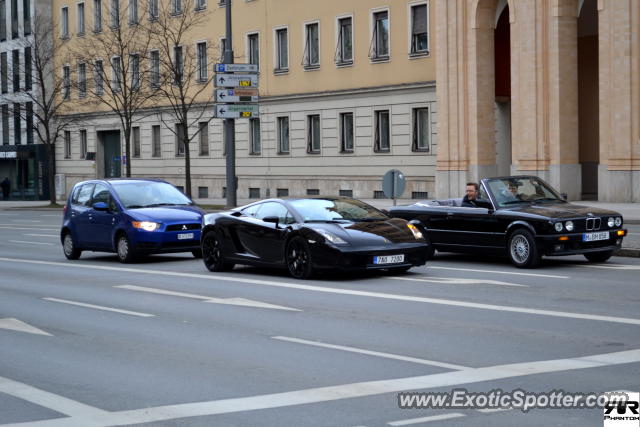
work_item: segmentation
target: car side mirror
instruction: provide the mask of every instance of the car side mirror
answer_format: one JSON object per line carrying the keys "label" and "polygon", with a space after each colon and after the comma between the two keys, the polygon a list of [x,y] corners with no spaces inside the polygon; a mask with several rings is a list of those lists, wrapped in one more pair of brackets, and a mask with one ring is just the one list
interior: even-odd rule
{"label": "car side mirror", "polygon": [[279,217],[277,216],[268,216],[261,219],[265,222],[269,223],[273,223],[276,225],[276,229],[277,228],[279,221]]}
{"label": "car side mirror", "polygon": [[566,201],[568,198],[568,194],[566,193],[561,193],[561,195],[562,199]]}
{"label": "car side mirror", "polygon": [[109,207],[107,203],[103,202],[97,202],[92,205],[92,206],[94,210],[99,211],[108,211],[109,209]]}

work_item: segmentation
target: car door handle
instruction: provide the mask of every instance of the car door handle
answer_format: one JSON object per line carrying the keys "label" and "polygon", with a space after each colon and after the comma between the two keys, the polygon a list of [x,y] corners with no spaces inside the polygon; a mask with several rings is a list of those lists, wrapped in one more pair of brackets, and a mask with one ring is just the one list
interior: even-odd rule
{"label": "car door handle", "polygon": [[452,212],[447,212],[446,214],[447,218],[450,218],[454,216],[454,213]]}

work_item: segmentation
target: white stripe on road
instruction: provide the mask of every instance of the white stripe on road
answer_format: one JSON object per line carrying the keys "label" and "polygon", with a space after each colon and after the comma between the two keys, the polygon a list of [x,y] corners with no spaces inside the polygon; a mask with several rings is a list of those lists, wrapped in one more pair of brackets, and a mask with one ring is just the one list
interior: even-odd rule
{"label": "white stripe on road", "polygon": [[620,270],[640,270],[640,265],[629,265],[621,264],[599,265],[595,265],[586,264],[582,265],[576,265],[579,267],[600,268],[598,269]]}
{"label": "white stripe on road", "polygon": [[58,238],[61,236],[57,235],[41,234],[23,234],[26,236],[43,237],[53,237]]}
{"label": "white stripe on road", "polygon": [[513,272],[509,271],[493,270],[473,269],[435,266],[428,265],[428,269],[437,269],[458,271],[465,272],[474,272],[496,274],[516,275],[520,276],[541,277],[549,278],[568,279],[570,276],[553,275],[534,273]]}
{"label": "white stripe on road", "polygon": [[483,409],[479,409],[476,411],[483,413],[494,413],[498,412],[509,411],[513,409],[511,408],[485,408]]}
{"label": "white stripe on road", "polygon": [[[0,377],[0,392],[32,403],[59,413],[74,417],[90,419],[95,416],[108,414],[106,411],[48,392],[42,390],[4,377]],[[69,421],[69,418],[63,420]]]}
{"label": "white stripe on road", "polygon": [[527,285],[518,284],[487,279],[474,279],[460,278],[438,277],[433,277],[425,276],[421,277],[403,276],[393,276],[392,279],[399,280],[431,283],[438,284],[468,285],[484,284],[500,286],[521,287],[530,287]]}
{"label": "white stripe on road", "polygon": [[178,277],[200,279],[215,281],[226,281],[240,283],[284,288],[344,295],[360,296],[403,301],[414,302],[479,309],[503,312],[513,312],[526,314],[576,319],[601,321],[626,324],[640,325],[640,319],[566,312],[487,304],[441,299],[392,294],[336,288],[332,288],[310,285],[304,285],[295,283],[270,281],[217,274],[207,274],[209,275],[156,270],[151,270],[105,266],[67,262],[42,261],[0,257],[0,261],[15,263],[23,263],[95,270],[128,272],[140,274],[158,275],[170,277]]}
{"label": "white stripe on road", "polygon": [[461,413],[449,413],[451,414],[446,414],[430,416],[418,418],[389,422],[388,425],[396,427],[397,426],[414,425],[412,424],[424,423],[434,421],[438,421],[457,418],[466,416]]}
{"label": "white stripe on road", "polygon": [[34,223],[40,223],[43,221],[41,220],[30,220],[18,219],[16,220],[10,220],[13,222],[17,222]]}
{"label": "white stripe on road", "polygon": [[50,228],[46,228],[26,227],[19,227],[6,225],[0,225],[0,229],[17,230],[22,230],[43,231],[59,231],[59,229]]}
{"label": "white stripe on road", "polygon": [[278,408],[381,395],[413,390],[424,390],[438,388],[449,388],[455,386],[559,372],[605,367],[615,365],[634,363],[640,363],[640,349],[573,358],[509,364],[420,376],[345,384],[246,397],[188,403],[145,408],[63,419],[56,419],[29,423],[30,427],[48,427],[66,425],[117,426],[157,422],[202,416],[208,416],[266,409]]}
{"label": "white stripe on road", "polygon": [[471,369],[469,367],[434,361],[399,355],[381,352],[366,350],[353,347],[330,344],[314,341],[282,336],[274,336],[272,339],[289,342],[303,344],[331,349],[339,350],[356,353],[385,358],[420,364],[433,366],[456,370],[462,370]]}
{"label": "white stripe on road", "polygon": [[45,245],[54,245],[54,243],[42,242],[21,241],[17,240],[9,240],[9,242],[14,243],[26,244]]}
{"label": "white stripe on road", "polygon": [[154,317],[154,314],[149,314],[131,311],[102,306],[101,306],[61,299],[47,297],[41,299],[48,301],[55,302],[77,306],[94,309],[105,311],[113,312],[121,314],[136,316],[141,317]]}
{"label": "white stripe on road", "polygon": [[12,318],[7,318],[3,319],[0,319],[0,329],[4,329],[33,334],[48,336],[52,336],[52,335],[42,330],[28,324],[18,319]]}

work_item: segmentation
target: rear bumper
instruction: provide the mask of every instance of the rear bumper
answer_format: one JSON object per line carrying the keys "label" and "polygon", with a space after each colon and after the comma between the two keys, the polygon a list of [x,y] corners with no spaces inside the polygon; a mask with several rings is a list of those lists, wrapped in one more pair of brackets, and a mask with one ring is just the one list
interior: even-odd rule
{"label": "rear bumper", "polygon": [[[609,230],[609,238],[605,240],[587,242],[583,241],[583,233],[579,233],[552,235],[540,235],[536,237],[539,249],[542,255],[555,256],[581,254],[595,252],[613,251],[621,247],[623,239],[627,234],[627,229]],[[619,237],[618,233],[621,230],[624,234]],[[561,236],[566,239],[560,240]]]}
{"label": "rear bumper", "polygon": [[[342,248],[319,245],[312,249],[312,261],[315,269],[322,270],[334,270],[345,271],[386,269],[390,268],[420,266],[425,264],[428,258],[428,253],[429,245],[422,243],[414,244],[397,244],[390,248],[388,246],[378,247],[359,248],[356,250],[346,247]],[[374,257],[389,255],[400,255],[404,255],[404,261],[400,263],[386,264],[374,264]]]}

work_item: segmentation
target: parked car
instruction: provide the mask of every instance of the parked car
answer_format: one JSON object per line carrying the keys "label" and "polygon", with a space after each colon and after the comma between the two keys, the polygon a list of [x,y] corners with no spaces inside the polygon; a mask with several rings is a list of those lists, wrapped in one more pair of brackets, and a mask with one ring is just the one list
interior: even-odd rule
{"label": "parked car", "polygon": [[614,211],[569,203],[542,179],[534,176],[510,176],[483,179],[480,184],[478,204],[483,207],[461,207],[461,199],[436,200],[419,202],[408,206],[399,206],[389,209],[392,216],[422,222],[434,249],[447,252],[471,252],[507,255],[515,266],[522,268],[536,267],[543,255],[552,256],[583,254],[590,262],[604,262],[611,257],[615,249],[620,248],[626,230],[622,228],[623,216]]}
{"label": "parked car", "polygon": [[200,234],[203,211],[175,187],[167,182],[159,180],[141,179],[110,179],[86,181],[76,184],[71,191],[64,209],[63,223],[60,234],[65,256],[69,259],[78,259],[85,250],[109,252],[115,252],[122,263],[132,262],[138,255],[156,253],[181,252],[192,252],[195,257],[201,256],[200,247]]}
{"label": "parked car", "polygon": [[412,267],[425,264],[428,247],[421,231],[416,225],[402,219],[391,218],[377,209],[358,200],[344,197],[318,197],[295,199],[270,199],[254,203],[226,212],[205,215],[202,233],[202,250],[205,267],[214,272],[230,270],[237,264],[286,268],[293,277],[306,280],[318,271],[384,269],[403,273]]}

